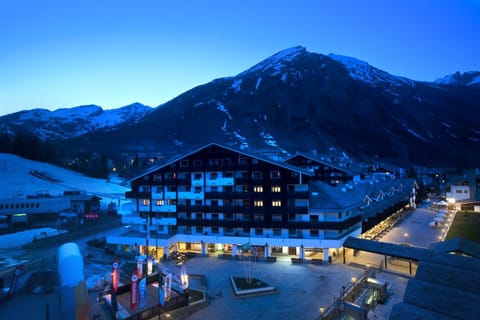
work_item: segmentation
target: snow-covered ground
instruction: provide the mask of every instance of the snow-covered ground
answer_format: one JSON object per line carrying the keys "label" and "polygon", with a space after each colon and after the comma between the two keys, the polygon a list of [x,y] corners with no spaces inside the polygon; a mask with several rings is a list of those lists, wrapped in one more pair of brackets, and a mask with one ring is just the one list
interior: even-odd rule
{"label": "snow-covered ground", "polygon": [[[120,214],[125,210],[129,213],[128,204],[130,202],[125,199],[125,192],[129,190],[127,187],[120,185],[121,180],[115,177],[111,177],[110,181],[88,177],[80,173],[49,164],[22,158],[12,154],[0,153],[0,188],[0,199],[25,198],[31,195],[35,195],[39,193],[47,193],[53,196],[62,195],[65,190],[82,190],[92,195],[96,195],[102,198],[102,205],[106,206],[111,202],[115,203]],[[30,172],[36,172],[42,174],[33,176]],[[47,177],[47,179],[43,179],[38,176]]]}

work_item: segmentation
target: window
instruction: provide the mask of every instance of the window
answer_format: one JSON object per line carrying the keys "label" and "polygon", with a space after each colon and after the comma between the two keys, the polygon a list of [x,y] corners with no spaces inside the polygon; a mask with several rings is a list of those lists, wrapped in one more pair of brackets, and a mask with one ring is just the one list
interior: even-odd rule
{"label": "window", "polygon": [[243,230],[244,233],[250,233],[250,228],[248,227],[244,227]]}
{"label": "window", "polygon": [[158,200],[156,200],[156,204],[157,206],[161,206],[164,205],[164,200],[162,199]]}
{"label": "window", "polygon": [[193,178],[194,180],[198,180],[202,179],[202,173],[194,173],[194,177]]}
{"label": "window", "polygon": [[263,172],[259,171],[253,171],[252,174],[252,179],[256,180],[260,180],[263,179]]}
{"label": "window", "polygon": [[263,235],[263,229],[261,228],[255,228],[255,235]]}
{"label": "window", "polygon": [[150,187],[148,186],[140,186],[139,189],[140,192],[150,192]]}
{"label": "window", "polygon": [[275,207],[281,207],[281,201],[279,200],[273,200],[272,202],[272,206]]}
{"label": "window", "polygon": [[338,215],[338,219],[342,219],[342,212],[339,212]]}
{"label": "window", "polygon": [[313,222],[318,222],[319,220],[319,216],[317,215],[311,215],[310,217],[310,221]]}
{"label": "window", "polygon": [[194,189],[194,193],[201,193],[202,191],[202,187],[200,187],[196,186]]}
{"label": "window", "polygon": [[462,190],[456,190],[456,193],[462,193]]}
{"label": "window", "polygon": [[281,236],[281,229],[275,228],[273,230],[273,235],[276,236]]}
{"label": "window", "polygon": [[175,205],[177,204],[177,200],[175,199],[168,199],[167,202],[168,205]]}
{"label": "window", "polygon": [[149,205],[150,201],[147,199],[143,199],[142,201],[142,205],[147,206],[145,205]]}
{"label": "window", "polygon": [[254,217],[254,221],[263,221],[264,219],[264,215],[262,214],[255,214]]}
{"label": "window", "polygon": [[299,173],[298,175],[298,172],[291,172],[291,177],[295,177],[293,178],[298,177]]}
{"label": "window", "polygon": [[181,160],[180,163],[180,168],[187,168],[189,165],[189,160]]}
{"label": "window", "polygon": [[270,175],[271,179],[279,179],[281,178],[281,174],[279,170],[274,170],[270,172]]}
{"label": "window", "polygon": [[165,174],[165,178],[168,179],[176,179],[176,173],[174,172],[168,172],[166,173]]}
{"label": "window", "polygon": [[196,213],[195,215],[195,219],[200,220],[202,219],[202,214],[200,213]]}
{"label": "window", "polygon": [[193,165],[194,167],[198,167],[202,166],[203,162],[203,161],[199,159],[195,159],[194,161],[193,159]]}
{"label": "window", "polygon": [[155,192],[157,193],[161,193],[162,191],[162,187],[155,187]]}
{"label": "window", "polygon": [[279,186],[272,186],[271,188],[271,192],[276,193],[282,192],[281,191],[281,187]]}
{"label": "window", "polygon": [[282,220],[282,215],[278,214],[274,214],[273,216],[272,214],[272,221],[279,222],[283,221]]}
{"label": "window", "polygon": [[310,230],[310,236],[314,237],[318,237],[319,235],[319,230],[317,229],[314,229]]}
{"label": "window", "polygon": [[263,207],[263,201],[261,200],[255,200],[254,202],[254,206],[257,207]]}
{"label": "window", "polygon": [[259,192],[257,193],[263,192],[263,186],[254,186],[253,188],[254,192]]}
{"label": "window", "polygon": [[215,214],[217,213],[211,215],[213,221],[214,220],[218,220],[219,218],[219,214]]}
{"label": "window", "polygon": [[203,227],[199,226],[196,226],[195,229],[196,232],[199,233],[203,233]]}
{"label": "window", "polygon": [[225,217],[226,220],[233,220],[233,214],[231,213],[225,213],[224,217]]}
{"label": "window", "polygon": [[218,175],[218,173],[216,172],[211,172],[210,175],[210,179],[217,179]]}
{"label": "window", "polygon": [[212,227],[211,230],[213,234],[218,234],[219,232],[219,228],[217,227]]}
{"label": "window", "polygon": [[233,172],[229,171],[230,172],[224,172],[223,175],[225,178],[232,178],[233,176]]}

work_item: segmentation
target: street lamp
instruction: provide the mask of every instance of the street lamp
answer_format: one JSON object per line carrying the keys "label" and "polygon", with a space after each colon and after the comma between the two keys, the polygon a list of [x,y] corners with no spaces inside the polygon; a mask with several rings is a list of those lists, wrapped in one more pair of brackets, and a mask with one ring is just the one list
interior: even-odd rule
{"label": "street lamp", "polygon": [[404,239],[405,241],[403,242],[407,243],[408,233],[405,232],[404,235]]}

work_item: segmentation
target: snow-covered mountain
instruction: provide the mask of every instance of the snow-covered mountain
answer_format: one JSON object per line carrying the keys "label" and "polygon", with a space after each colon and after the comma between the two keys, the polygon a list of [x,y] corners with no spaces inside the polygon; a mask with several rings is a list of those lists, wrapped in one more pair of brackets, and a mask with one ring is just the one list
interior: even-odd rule
{"label": "snow-covered mountain", "polygon": [[[95,126],[95,133],[85,133],[82,137],[65,140],[68,150],[85,150],[105,154],[112,158],[121,153],[157,152],[165,156],[183,153],[210,142],[216,142],[252,152],[261,152],[285,156],[297,151],[321,154],[333,148],[357,158],[387,159],[406,165],[414,164],[443,165],[470,165],[480,160],[480,120],[478,105],[480,98],[480,86],[476,85],[478,72],[464,73],[470,78],[462,82],[456,79],[456,85],[447,85],[436,82],[420,82],[393,75],[356,59],[332,54],[326,55],[309,52],[304,47],[294,47],[279,52],[235,76],[217,79],[186,92],[141,117],[125,120],[119,125],[105,129]],[[43,123],[48,128],[49,120]]]}
{"label": "snow-covered mountain", "polygon": [[480,72],[478,71],[472,71],[468,72],[457,72],[455,73],[436,80],[435,83],[438,84],[444,85],[461,86],[465,86],[480,85]]}
{"label": "snow-covered mountain", "polygon": [[104,110],[100,107],[95,105],[89,105],[70,108],[63,108],[52,111],[45,109],[37,109],[27,110],[0,117],[0,130],[8,132],[28,129],[28,131],[43,140],[48,139],[60,139],[62,140],[79,136],[97,130],[110,130],[126,121],[134,123],[145,116],[153,110],[152,108],[139,103],[135,103],[130,105],[116,109],[110,110]]}

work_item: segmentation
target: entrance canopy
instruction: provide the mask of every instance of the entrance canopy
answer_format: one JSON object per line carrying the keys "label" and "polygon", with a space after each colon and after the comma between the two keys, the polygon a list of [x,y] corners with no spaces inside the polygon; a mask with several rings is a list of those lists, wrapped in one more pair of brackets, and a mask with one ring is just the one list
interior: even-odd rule
{"label": "entrance canopy", "polygon": [[425,260],[425,257],[429,255],[429,250],[424,248],[406,246],[398,244],[389,243],[374,241],[352,237],[348,237],[344,243],[343,246],[347,248],[375,253],[390,256],[416,261]]}

